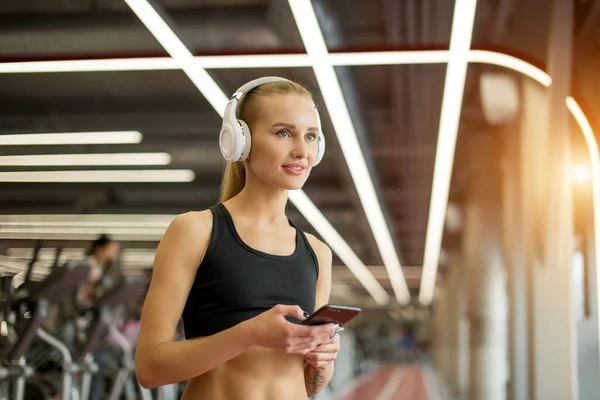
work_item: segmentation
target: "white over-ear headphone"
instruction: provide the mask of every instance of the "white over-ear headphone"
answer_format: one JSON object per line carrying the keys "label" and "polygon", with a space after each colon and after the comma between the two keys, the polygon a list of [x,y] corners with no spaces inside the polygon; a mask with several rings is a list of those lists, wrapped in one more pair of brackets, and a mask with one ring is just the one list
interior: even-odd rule
{"label": "white over-ear headphone", "polygon": [[[277,77],[264,77],[250,81],[239,88],[232,96],[225,109],[222,126],[219,137],[219,146],[224,159],[230,162],[244,161],[248,157],[251,147],[251,132],[246,122],[236,118],[236,108],[240,98],[253,89],[261,85],[274,82],[289,81],[288,79]],[[319,131],[317,144],[318,148],[317,156],[313,165],[314,166],[318,165],[322,159],[325,151],[325,139],[321,127],[320,117],[317,110],[318,127]]]}

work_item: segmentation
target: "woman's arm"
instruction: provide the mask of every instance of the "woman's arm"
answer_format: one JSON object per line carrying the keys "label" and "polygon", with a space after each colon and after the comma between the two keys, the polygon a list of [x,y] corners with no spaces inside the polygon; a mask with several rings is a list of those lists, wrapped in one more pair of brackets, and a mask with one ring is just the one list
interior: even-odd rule
{"label": "woman's arm", "polygon": [[180,318],[197,270],[203,258],[209,243],[212,229],[212,213],[208,210],[203,212],[182,214],[174,219],[167,230],[157,249],[151,283],[144,303],[136,352],[136,373],[141,385],[147,388],[188,380],[205,372],[245,351],[250,345],[243,324],[209,337],[194,340],[175,342],[174,338],[177,325]]}
{"label": "woman's arm", "polygon": [[175,332],[198,268],[209,244],[212,230],[212,212],[206,211],[198,213],[188,213],[176,217],[167,230],[157,250],[151,284],[144,303],[136,352],[136,373],[141,386],[150,388],[192,379],[228,361],[256,345],[280,350],[290,354],[304,354],[314,348],[313,343],[322,341],[332,332],[324,327],[309,327],[287,322],[285,317],[290,315],[301,320],[303,312],[300,307],[279,305],[260,315],[219,333],[203,338],[174,342]]}
{"label": "woman's arm", "polygon": [[[310,243],[317,256],[319,264],[319,277],[317,283],[316,292],[315,311],[324,305],[328,304],[331,290],[332,253],[329,247],[324,243],[320,241],[312,235],[307,234]],[[309,396],[314,396],[322,390],[329,382],[333,375],[334,365],[333,361],[324,366],[316,367],[307,362],[304,369],[305,381],[306,389]]]}

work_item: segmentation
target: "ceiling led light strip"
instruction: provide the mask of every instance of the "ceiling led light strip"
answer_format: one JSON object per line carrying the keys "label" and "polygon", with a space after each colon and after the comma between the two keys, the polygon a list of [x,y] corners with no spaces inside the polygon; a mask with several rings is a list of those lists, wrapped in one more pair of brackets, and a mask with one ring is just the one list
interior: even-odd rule
{"label": "ceiling led light strip", "polygon": [[[155,255],[155,249],[143,249],[127,248],[122,250],[122,256],[131,261],[145,261],[149,259],[153,259]],[[33,249],[28,247],[16,247],[6,249],[6,254],[11,257],[31,259],[33,254]],[[77,257],[84,256],[87,250],[84,248],[63,248],[61,251],[61,257],[69,258],[70,257]],[[56,252],[56,248],[43,247],[38,254],[38,260],[45,261],[55,259]]]}
{"label": "ceiling led light strip", "polygon": [[171,58],[165,57],[158,57],[156,58],[107,59],[85,60],[70,60],[48,61],[26,62],[16,62],[0,63],[0,74],[5,73],[62,73],[69,72],[128,71],[135,71],[176,70],[180,69],[176,61]]}
{"label": "ceiling led light strip", "polygon": [[26,155],[0,156],[0,166],[98,166],[121,165],[167,165],[171,163],[171,156],[167,153],[112,153],[108,154],[62,154],[40,155]]}
{"label": "ceiling led light strip", "polygon": [[166,228],[161,229],[133,228],[125,226],[109,228],[96,228],[74,227],[62,227],[58,228],[48,227],[27,227],[19,226],[15,227],[5,226],[0,226],[0,233],[7,234],[22,234],[20,233],[35,234],[50,235],[54,233],[59,234],[98,234],[105,233],[111,235],[118,235],[122,234],[148,236],[160,237],[165,233]]}
{"label": "ceiling led light strip", "polygon": [[422,304],[428,304],[432,301],[439,260],[441,244],[454,158],[455,148],[462,106],[464,89],[468,64],[477,0],[456,0],[455,4],[450,43],[450,57],[447,66],[438,135],[432,188],[426,237],[425,250],[419,300]]}
{"label": "ceiling led light strip", "polygon": [[[0,63],[0,74],[23,73],[53,73],[86,72],[147,71],[172,70],[181,70],[180,65],[176,60],[170,57],[157,57],[152,58],[110,59],[84,60],[67,60]],[[290,54],[288,55],[271,55],[195,56],[193,60],[206,69],[230,69],[276,67],[307,67],[311,66],[310,60],[306,54]]]}
{"label": "ceiling led light strip", "polygon": [[360,260],[329,222],[310,200],[304,192],[300,191],[290,191],[289,196],[298,210],[304,214],[308,214],[313,216],[313,225],[322,237],[340,258],[352,273],[356,276],[376,302],[383,306],[389,302],[389,296],[385,290],[365,265]]}
{"label": "ceiling led light strip", "polygon": [[[6,254],[11,257],[16,258],[22,258],[31,259],[33,254],[33,248],[9,248],[6,250]],[[53,260],[55,258],[56,250],[55,248],[41,248],[36,259],[45,261],[49,260]],[[61,251],[61,257],[77,257],[81,256],[85,254],[85,249],[81,248],[62,248]]]}
{"label": "ceiling led light strip", "polygon": [[[154,221],[147,220],[146,215],[0,215],[0,234],[22,234],[47,236],[52,234],[95,235],[103,233],[121,235],[153,236],[158,239],[162,236],[175,215],[153,215]],[[97,221],[85,220],[91,216],[96,217]]]}
{"label": "ceiling led light strip", "polygon": [[[179,66],[173,58],[153,58],[151,59],[124,59],[40,61],[8,63],[0,63],[0,74],[66,72],[136,71],[151,70],[180,70]],[[329,53],[329,61],[332,66],[399,65],[404,64],[442,64],[448,62],[450,55],[448,50],[423,51],[415,50],[407,51],[386,51],[338,53]],[[311,58],[305,54],[284,54],[272,55],[201,56],[197,56],[193,59],[206,69],[234,69],[288,67],[307,67],[312,66]],[[484,50],[470,50],[468,56],[469,62],[501,66],[521,73],[532,78],[546,86],[550,86],[551,78],[547,73],[521,59],[502,53]]]}
{"label": "ceiling led light strip", "polygon": [[545,86],[550,86],[552,79],[546,72],[522,60],[512,56],[500,53],[490,51],[478,50],[470,50],[468,56],[469,63],[480,63],[500,66],[519,72],[524,75],[528,76]]}
{"label": "ceiling led light strip", "polygon": [[[78,241],[87,241],[97,239],[99,234],[107,233],[105,231],[73,232],[54,231],[42,233],[40,232],[35,233],[31,232],[13,232],[7,233],[1,230],[0,231],[0,239],[19,240],[55,240]],[[163,234],[152,234],[150,235],[143,232],[138,233],[119,233],[111,234],[111,236],[114,240],[121,241],[154,242],[161,240]]]}
{"label": "ceiling led light strip", "polygon": [[142,134],[137,131],[109,131],[107,132],[82,132],[60,133],[38,133],[16,134],[0,134],[0,146],[49,145],[69,145],[92,144],[137,144],[141,142],[142,138]]}
{"label": "ceiling led light strip", "polygon": [[410,302],[410,294],[391,235],[387,225],[353,126],[334,68],[329,59],[329,54],[310,0],[290,0],[289,2],[303,42],[311,61],[322,94],[332,121],[341,148],[350,171],[365,213],[393,287],[397,301],[404,304]]}
{"label": "ceiling led light strip", "polygon": [[335,66],[346,66],[385,65],[416,64],[436,64],[447,63],[449,58],[449,51],[445,50],[428,51],[387,51],[367,52],[345,53],[329,53],[329,59],[330,63]]}
{"label": "ceiling led light strip", "polygon": [[[125,0],[132,10],[168,53],[177,61],[179,65],[221,117],[223,115],[227,101],[227,97],[206,71],[204,65],[197,61],[186,47],[153,7],[145,0]],[[320,213],[316,213],[317,209],[308,198],[303,197],[304,210],[313,210],[303,214],[307,221],[321,234],[320,230],[323,226],[320,220]],[[335,252],[342,259],[352,259],[354,254],[347,245],[343,247],[336,247],[342,254]],[[363,275],[356,277],[367,290],[374,290]],[[347,267],[355,270],[360,267]],[[313,206],[307,209],[307,203]],[[380,294],[378,298],[380,302],[382,298]],[[298,195],[293,198],[298,199]]]}
{"label": "ceiling led light strip", "polygon": [[0,182],[42,182],[65,183],[104,182],[169,182],[190,182],[194,180],[195,175],[193,171],[189,170],[91,170],[87,171],[31,171],[9,172],[0,172]]}
{"label": "ceiling led light strip", "polygon": [[155,9],[151,6],[147,0],[124,0],[128,5],[155,38],[200,91],[215,110],[221,115],[223,115],[227,101],[227,97],[200,63],[194,59],[194,55],[190,52],[180,39],[173,31]]}
{"label": "ceiling led light strip", "polygon": [[[157,228],[166,229],[171,221],[175,216],[171,217],[168,221],[158,221],[154,222],[146,221],[137,221],[133,222],[121,220],[117,215],[114,221],[101,221],[97,222],[87,221],[12,221],[9,215],[8,221],[0,221],[0,225],[4,227],[42,227],[75,228],[94,228],[98,229],[115,228],[123,227],[125,225],[131,228],[141,228],[148,229]],[[81,217],[80,215],[76,215],[75,218]]]}
{"label": "ceiling led light strip", "polygon": [[0,268],[4,269],[5,268],[9,268],[11,272],[15,271],[19,272],[22,271],[26,271],[28,266],[26,262],[20,260],[16,260],[6,256],[0,254]]}
{"label": "ceiling led light strip", "polygon": [[163,214],[82,214],[24,214],[22,215],[0,215],[0,225],[14,225],[16,224],[34,226],[45,226],[49,225],[58,226],[107,227],[127,225],[137,227],[167,227],[177,215]]}

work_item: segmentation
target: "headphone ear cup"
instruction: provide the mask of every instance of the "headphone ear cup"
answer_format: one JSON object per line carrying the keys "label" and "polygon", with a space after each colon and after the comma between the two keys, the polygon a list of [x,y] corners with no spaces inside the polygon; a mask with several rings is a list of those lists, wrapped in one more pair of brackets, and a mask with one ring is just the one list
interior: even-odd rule
{"label": "headphone ear cup", "polygon": [[317,142],[318,149],[317,156],[315,161],[313,165],[313,167],[317,166],[322,160],[324,155],[326,145],[325,142],[325,138],[322,132],[318,135],[318,144]]}
{"label": "headphone ear cup", "polygon": [[239,157],[238,145],[239,141],[238,135],[234,126],[230,123],[223,123],[219,136],[219,147],[222,155],[225,160],[229,162],[236,162]]}
{"label": "headphone ear cup", "polygon": [[243,120],[237,120],[232,123],[224,123],[219,136],[219,145],[222,155],[227,162],[235,162],[244,161],[247,157],[249,153],[251,145],[251,137],[248,125]]}
{"label": "headphone ear cup", "polygon": [[239,125],[240,136],[242,141],[240,144],[241,153],[238,161],[242,161],[246,160],[250,152],[251,148],[251,134],[249,126],[242,120],[238,119],[237,121]]}

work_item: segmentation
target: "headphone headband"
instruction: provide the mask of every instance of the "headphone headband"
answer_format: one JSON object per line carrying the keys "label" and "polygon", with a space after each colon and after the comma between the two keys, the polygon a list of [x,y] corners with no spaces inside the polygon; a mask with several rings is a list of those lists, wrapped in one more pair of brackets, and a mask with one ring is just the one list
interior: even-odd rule
{"label": "headphone headband", "polygon": [[236,90],[236,92],[232,95],[231,99],[236,98],[237,101],[242,95],[246,94],[253,89],[264,84],[271,83],[286,81],[286,82],[290,82],[289,80],[284,78],[273,76],[264,77],[258,78],[246,83]]}

